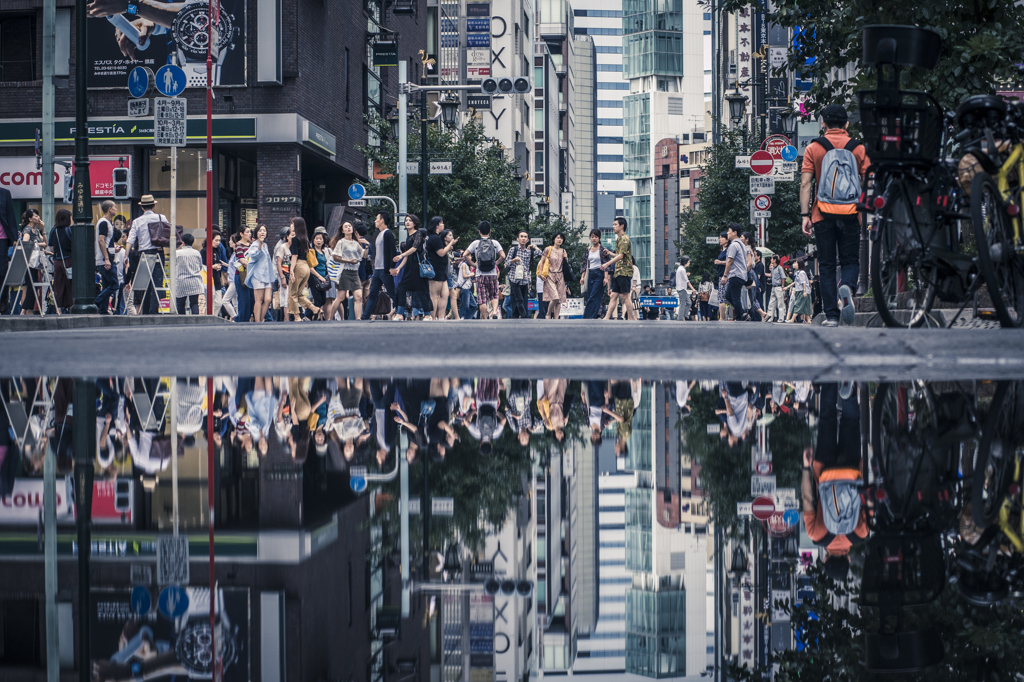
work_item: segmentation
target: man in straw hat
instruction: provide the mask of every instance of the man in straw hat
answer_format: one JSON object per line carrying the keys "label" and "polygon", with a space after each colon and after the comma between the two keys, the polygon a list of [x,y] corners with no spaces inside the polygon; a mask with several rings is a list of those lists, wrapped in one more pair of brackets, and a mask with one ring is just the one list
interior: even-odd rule
{"label": "man in straw hat", "polygon": [[144,194],[140,200],[140,206],[144,211],[143,215],[133,221],[127,238],[126,249],[130,252],[136,244],[140,255],[153,254],[157,255],[152,274],[152,280],[139,301],[139,294],[135,292],[135,305],[141,314],[150,314],[154,315],[159,313],[159,298],[155,290],[154,283],[164,281],[162,250],[153,246],[150,240],[149,224],[162,221],[168,222],[166,217],[153,211],[156,201],[151,194]]}

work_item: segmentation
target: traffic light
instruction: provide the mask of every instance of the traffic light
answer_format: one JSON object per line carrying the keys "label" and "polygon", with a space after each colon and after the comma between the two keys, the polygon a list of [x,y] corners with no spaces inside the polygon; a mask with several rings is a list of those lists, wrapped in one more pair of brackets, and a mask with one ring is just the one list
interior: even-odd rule
{"label": "traffic light", "polygon": [[486,94],[524,94],[532,91],[532,86],[528,78],[519,77],[514,80],[504,77],[499,79],[489,78],[483,80],[481,84],[481,90]]}
{"label": "traffic light", "polygon": [[128,168],[119,167],[113,169],[112,177],[113,191],[113,198],[120,200],[129,199],[131,191],[130,186],[130,172]]}

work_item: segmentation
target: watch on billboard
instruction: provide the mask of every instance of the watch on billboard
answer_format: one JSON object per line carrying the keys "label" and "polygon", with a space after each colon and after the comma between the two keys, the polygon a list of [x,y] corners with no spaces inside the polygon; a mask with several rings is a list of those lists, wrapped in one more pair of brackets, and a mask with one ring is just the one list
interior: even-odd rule
{"label": "watch on billboard", "polygon": [[[121,14],[103,10],[87,19],[88,55],[88,88],[126,88],[130,71],[137,66],[148,66],[155,69],[166,64],[175,64],[185,71],[187,87],[206,87],[206,53],[209,6],[207,0],[191,0],[180,4],[167,5],[173,14],[148,2],[129,3],[129,8],[135,8],[134,14],[127,11]],[[244,0],[221,0],[214,8],[212,84],[216,86],[246,86],[246,6]]]}

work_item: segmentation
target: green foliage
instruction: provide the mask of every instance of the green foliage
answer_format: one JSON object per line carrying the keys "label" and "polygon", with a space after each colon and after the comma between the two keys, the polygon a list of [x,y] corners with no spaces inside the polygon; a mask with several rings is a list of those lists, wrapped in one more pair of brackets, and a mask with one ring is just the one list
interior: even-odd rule
{"label": "green foliage", "polygon": [[[437,125],[427,126],[427,146],[432,158],[452,159],[454,172],[450,175],[427,175],[428,216],[419,216],[422,209],[422,183],[419,175],[410,175],[408,181],[408,210],[420,217],[424,225],[435,215],[441,216],[458,239],[458,248],[464,248],[477,238],[477,224],[485,219],[492,224],[491,236],[507,248],[515,238],[517,232],[530,224],[532,209],[529,199],[523,195],[521,177],[514,162],[510,161],[502,148],[490,138],[486,137],[480,124],[471,121],[455,134]],[[398,140],[383,140],[380,147],[360,147],[359,151],[385,172],[394,172],[398,162]],[[398,175],[390,178],[371,183],[367,194],[388,196],[398,202]],[[409,160],[419,159],[420,135],[418,126],[409,131]],[[389,125],[381,118],[375,127],[386,131]]]}
{"label": "green foliage", "polygon": [[[816,562],[806,573],[815,592],[813,603],[785,609],[790,615],[792,626],[804,632],[802,640],[813,644],[803,651],[789,650],[770,654],[768,666],[779,664],[779,671],[773,676],[776,682],[803,682],[807,680],[841,680],[853,682],[871,682],[897,679],[909,682],[954,682],[1010,680],[1024,668],[1024,618],[1019,607],[1008,600],[994,607],[976,607],[966,603],[955,586],[948,586],[934,602],[919,608],[904,610],[905,629],[913,630],[931,626],[938,628],[946,653],[942,663],[917,674],[893,675],[872,674],[864,670],[864,631],[878,631],[879,621],[876,609],[858,609],[841,606],[850,597],[855,603],[858,597],[844,586],[837,586],[824,574],[821,564]],[[760,671],[730,665],[729,675],[738,682],[754,682],[762,679]]]}
{"label": "green foliage", "polygon": [[[716,423],[718,418],[715,412],[720,397],[717,392],[698,390],[695,386],[688,402],[692,413],[685,422],[686,441],[690,454],[701,467],[700,476],[703,494],[708,501],[712,519],[730,535],[741,534],[741,523],[736,514],[736,502],[750,501],[751,448],[756,445],[756,426],[752,428],[751,435],[742,441],[730,442],[730,437],[707,433],[707,425]],[[793,415],[779,414],[771,424],[767,426],[769,447],[772,453],[773,473],[777,478],[777,486],[799,489],[803,449],[811,445],[811,431],[805,420]]]}
{"label": "green foliage", "polygon": [[[905,0],[901,2],[877,2],[873,0],[791,0],[775,4],[776,10],[768,15],[768,21],[785,27],[808,27],[808,16],[814,35],[803,40],[804,50],[800,53],[790,52],[788,70],[802,73],[814,83],[810,92],[810,107],[814,112],[833,102],[853,102],[855,90],[875,87],[874,69],[863,69],[851,80],[834,79],[834,69],[857,63],[862,54],[861,30],[867,25],[882,24],[916,25],[933,29],[943,38],[943,50],[935,70],[908,69],[904,75],[905,87],[930,91],[944,108],[951,109],[969,95],[994,92],[998,88],[1013,87],[1019,80],[1016,65],[1024,51],[1024,5],[1006,0]],[[722,6],[728,11],[735,11],[748,4],[745,0],[726,0]],[[814,64],[806,65],[804,60],[814,57]]]}
{"label": "green foliage", "polygon": [[[721,142],[710,147],[707,164],[701,166],[701,180],[699,210],[695,212],[686,207],[680,216],[680,223],[684,236],[678,247],[692,259],[689,270],[692,275],[715,274],[714,260],[719,251],[718,246],[705,244],[705,237],[724,231],[730,222],[737,222],[743,229],[753,231],[750,221],[749,200],[749,177],[753,174],[749,169],[735,169],[735,155],[748,155],[759,147],[754,142],[761,139],[758,131],[754,131],[745,138],[746,130],[724,130]],[[806,249],[809,240],[800,230],[799,177],[794,182],[776,182],[776,193],[772,196],[771,217],[768,221],[768,237],[766,246],[776,253],[785,254]]]}

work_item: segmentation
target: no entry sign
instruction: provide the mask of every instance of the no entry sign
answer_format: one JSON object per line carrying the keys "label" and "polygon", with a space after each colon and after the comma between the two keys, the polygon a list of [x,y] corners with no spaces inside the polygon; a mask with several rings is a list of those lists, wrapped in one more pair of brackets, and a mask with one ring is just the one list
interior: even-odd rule
{"label": "no entry sign", "polygon": [[774,158],[769,152],[761,150],[751,155],[750,160],[750,167],[753,172],[759,175],[766,175],[772,172],[774,164]]}
{"label": "no entry sign", "polygon": [[775,507],[773,499],[769,497],[758,497],[752,502],[751,509],[752,515],[757,519],[763,521],[769,519],[775,511]]}

